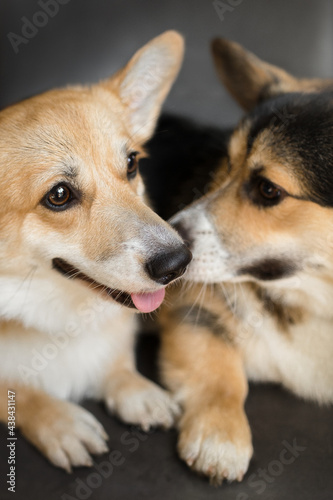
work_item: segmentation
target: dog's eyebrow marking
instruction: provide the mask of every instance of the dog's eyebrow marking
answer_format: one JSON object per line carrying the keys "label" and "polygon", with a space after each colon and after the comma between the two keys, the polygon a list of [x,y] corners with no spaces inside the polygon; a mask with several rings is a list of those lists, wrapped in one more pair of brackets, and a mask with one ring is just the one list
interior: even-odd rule
{"label": "dog's eyebrow marking", "polygon": [[247,151],[247,155],[249,155],[252,149],[254,143],[259,134],[264,130],[268,128],[272,121],[272,117],[270,113],[266,115],[260,116],[253,122],[247,137],[247,145],[246,149]]}
{"label": "dog's eyebrow marking", "polygon": [[62,171],[61,174],[65,177],[72,179],[76,178],[78,175],[78,171],[76,167],[68,165],[66,165]]}
{"label": "dog's eyebrow marking", "polygon": [[255,167],[250,169],[250,173],[251,177],[262,176],[264,171],[265,171],[265,167],[262,165],[256,165]]}
{"label": "dog's eyebrow marking", "polygon": [[129,141],[125,141],[127,142],[121,146],[121,154],[125,157],[127,157],[130,152],[131,152],[131,147],[130,149]]}
{"label": "dog's eyebrow marking", "polygon": [[211,311],[205,308],[194,305],[185,305],[175,309],[174,314],[179,319],[186,323],[202,328],[206,328],[215,335],[221,337],[225,341],[229,343],[233,343],[233,339],[231,335],[223,324],[221,324],[221,319],[218,315]]}

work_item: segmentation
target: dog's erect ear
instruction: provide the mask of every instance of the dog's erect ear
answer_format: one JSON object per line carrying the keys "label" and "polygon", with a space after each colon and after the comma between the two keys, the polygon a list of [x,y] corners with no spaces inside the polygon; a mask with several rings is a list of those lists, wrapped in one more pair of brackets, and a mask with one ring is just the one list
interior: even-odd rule
{"label": "dog's erect ear", "polygon": [[228,90],[238,103],[247,111],[251,110],[254,106],[264,99],[282,91],[281,86],[285,89],[295,87],[297,80],[283,70],[260,60],[260,59],[250,52],[246,51],[242,46],[234,42],[220,38],[212,41],[212,51],[215,64],[219,77]]}
{"label": "dog's erect ear", "polygon": [[297,79],[280,68],[260,60],[259,58],[236,43],[222,38],[218,38],[212,41],[212,51],[215,64],[219,77],[230,93],[235,99],[247,112],[253,108],[260,102],[268,98],[288,92],[303,92],[318,91],[327,88],[333,89],[333,80],[305,79]]}
{"label": "dog's erect ear", "polygon": [[101,84],[117,94],[121,101],[126,106],[125,113],[126,124],[130,133],[139,141],[147,141],[153,133],[162,105],[180,69],[183,58],[184,48],[183,36],[174,31],[166,31],[141,48],[131,59],[125,67],[107,81]]}

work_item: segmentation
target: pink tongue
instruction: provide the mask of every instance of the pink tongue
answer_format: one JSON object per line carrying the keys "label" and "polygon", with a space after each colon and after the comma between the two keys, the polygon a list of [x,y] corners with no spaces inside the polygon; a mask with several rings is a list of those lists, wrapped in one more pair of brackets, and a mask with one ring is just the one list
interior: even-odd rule
{"label": "pink tongue", "polygon": [[131,297],[134,304],[138,310],[144,313],[148,313],[153,311],[159,307],[163,301],[165,294],[165,289],[161,289],[156,292],[150,293],[142,293],[138,294],[132,293]]}

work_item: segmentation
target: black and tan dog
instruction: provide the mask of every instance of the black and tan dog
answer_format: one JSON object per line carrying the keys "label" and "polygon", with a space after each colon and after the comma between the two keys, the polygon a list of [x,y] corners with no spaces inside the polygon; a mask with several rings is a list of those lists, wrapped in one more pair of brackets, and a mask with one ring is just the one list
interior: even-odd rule
{"label": "black and tan dog", "polygon": [[248,113],[225,143],[225,155],[222,147],[219,161],[213,160],[217,167],[210,172],[210,187],[203,197],[176,215],[172,221],[189,242],[194,257],[185,279],[195,282],[185,294],[175,290],[172,304],[165,310],[162,355],[162,369],[165,382],[184,409],[179,424],[179,454],[193,469],[207,475],[214,481],[242,479],[252,455],[251,433],[243,406],[247,391],[247,380],[278,382],[301,397],[323,403],[333,403],[333,338],[332,334],[333,316],[333,81],[298,80],[280,69],[261,61],[235,43],[219,39],[213,43],[213,54],[220,78],[231,93]]}

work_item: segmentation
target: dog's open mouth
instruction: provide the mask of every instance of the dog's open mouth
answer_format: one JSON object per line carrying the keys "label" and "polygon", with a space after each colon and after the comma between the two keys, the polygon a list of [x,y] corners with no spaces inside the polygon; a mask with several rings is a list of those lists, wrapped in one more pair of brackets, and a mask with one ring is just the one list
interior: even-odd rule
{"label": "dog's open mouth", "polygon": [[69,279],[79,279],[88,283],[94,291],[96,291],[111,298],[115,301],[127,307],[137,309],[142,312],[151,312],[158,308],[163,301],[165,294],[165,288],[161,289],[155,292],[147,293],[128,293],[117,289],[113,289],[97,282],[61,258],[54,258],[52,261],[53,268]]}

